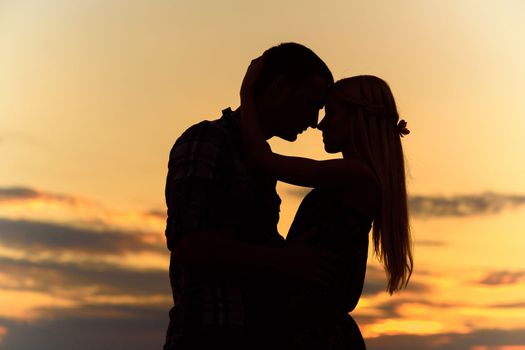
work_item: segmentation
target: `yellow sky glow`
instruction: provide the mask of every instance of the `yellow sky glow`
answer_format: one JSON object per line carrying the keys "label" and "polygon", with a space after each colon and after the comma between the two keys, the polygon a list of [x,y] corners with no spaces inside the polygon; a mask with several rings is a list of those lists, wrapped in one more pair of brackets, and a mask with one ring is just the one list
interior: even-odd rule
{"label": "yellow sky glow", "polygon": [[38,310],[41,308],[52,307],[70,307],[76,305],[72,300],[61,299],[46,293],[16,290],[12,291],[3,289],[0,295],[0,302],[4,305],[9,305],[8,309],[3,307],[0,311],[0,317],[4,317],[18,320],[29,321],[37,319],[39,314]]}
{"label": "yellow sky glow", "polygon": [[[402,118],[407,120],[411,134],[403,139],[410,195],[447,195],[493,193],[525,196],[525,106],[522,102],[525,77],[525,1],[427,1],[269,0],[264,2],[179,0],[123,1],[6,0],[0,2],[0,226],[0,259],[15,272],[26,266],[49,265],[47,272],[28,278],[0,270],[0,305],[10,305],[0,309],[0,349],[12,333],[2,320],[37,321],[45,315],[39,311],[108,304],[107,318],[125,315],[133,305],[148,304],[152,309],[169,308],[170,295],[157,295],[159,288],[144,296],[101,294],[97,272],[86,283],[73,286],[51,286],[48,291],[30,291],[40,280],[60,275],[62,268],[76,266],[116,270],[123,286],[135,286],[137,275],[167,272],[170,254],[164,247],[165,206],[164,188],[169,150],[178,136],[189,126],[201,120],[218,118],[222,108],[238,106],[240,81],[250,60],[272,45],[292,40],[309,46],[325,60],[336,79],[359,74],[377,74],[390,84]],[[478,214],[459,216],[413,216],[413,224],[415,269],[409,289],[393,296],[377,289],[385,283],[378,262],[370,252],[366,291],[353,315],[363,318],[362,332],[369,338],[400,334],[425,336],[493,329],[508,331],[525,329],[525,205],[506,206],[498,212],[485,211],[481,201]],[[340,156],[325,154],[318,130],[309,129],[294,144],[277,139],[269,140],[275,152],[324,159]],[[285,236],[306,190],[279,182],[277,189],[282,198],[279,232]],[[92,247],[72,228],[80,228],[92,235],[110,231],[138,243],[122,253],[104,250],[109,241]],[[23,232],[23,222],[63,228],[73,243],[61,247],[57,232]],[[525,344],[473,345],[468,350],[525,350]],[[30,196],[12,195],[14,187],[35,191]],[[445,346],[452,339],[435,337],[433,346]]]}

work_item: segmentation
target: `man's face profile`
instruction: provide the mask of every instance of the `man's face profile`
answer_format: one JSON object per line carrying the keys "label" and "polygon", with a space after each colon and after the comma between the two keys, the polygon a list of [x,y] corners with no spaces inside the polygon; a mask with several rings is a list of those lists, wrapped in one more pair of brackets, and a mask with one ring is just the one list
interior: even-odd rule
{"label": "man's face profile", "polygon": [[309,127],[316,127],[318,120],[319,110],[323,108],[326,93],[328,85],[324,79],[317,75],[308,78],[299,85],[294,85],[290,88],[279,109],[279,117],[276,122],[279,123],[276,135],[288,141],[295,141],[298,135],[304,131]]}

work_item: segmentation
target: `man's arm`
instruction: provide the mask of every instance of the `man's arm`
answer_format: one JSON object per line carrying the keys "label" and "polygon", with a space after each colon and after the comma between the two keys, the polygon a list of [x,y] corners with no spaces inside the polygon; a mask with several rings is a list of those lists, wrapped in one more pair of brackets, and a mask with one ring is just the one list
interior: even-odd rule
{"label": "man's arm", "polygon": [[178,241],[173,250],[174,256],[179,263],[191,266],[199,269],[220,272],[228,272],[241,274],[253,272],[254,267],[261,271],[276,270],[280,256],[280,249],[276,248],[244,243],[235,238],[228,232],[212,231],[194,232]]}
{"label": "man's arm", "polygon": [[195,232],[180,240],[175,246],[173,250],[174,257],[179,263],[208,272],[238,274],[270,273],[311,283],[323,287],[332,287],[340,277],[336,268],[341,262],[338,256],[328,251],[314,248],[304,244],[296,244],[283,247],[272,247],[245,243],[236,239],[226,232]]}

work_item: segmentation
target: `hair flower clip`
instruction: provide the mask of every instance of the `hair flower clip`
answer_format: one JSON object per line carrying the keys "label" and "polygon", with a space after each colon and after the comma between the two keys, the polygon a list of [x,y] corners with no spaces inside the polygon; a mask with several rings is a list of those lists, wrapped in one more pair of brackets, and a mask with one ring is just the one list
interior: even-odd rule
{"label": "hair flower clip", "polygon": [[411,132],[410,131],[407,127],[407,122],[404,120],[400,120],[398,124],[397,125],[397,129],[400,136],[403,137],[406,135],[407,135]]}

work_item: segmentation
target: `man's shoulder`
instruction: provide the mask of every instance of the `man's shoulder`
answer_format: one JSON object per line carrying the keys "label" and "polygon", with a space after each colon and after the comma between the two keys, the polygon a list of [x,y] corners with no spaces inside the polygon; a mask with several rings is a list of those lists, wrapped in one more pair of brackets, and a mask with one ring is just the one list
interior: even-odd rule
{"label": "man's shoulder", "polygon": [[238,123],[238,115],[229,108],[227,108],[222,111],[222,115],[219,119],[211,120],[204,120],[191,126],[182,133],[175,144],[189,140],[198,141],[201,139],[207,141],[212,141],[215,139],[218,141],[223,141],[226,137],[239,138],[240,129]]}
{"label": "man's shoulder", "polygon": [[191,126],[184,131],[179,137],[175,143],[175,145],[182,142],[203,140],[204,141],[209,141],[214,139],[221,140],[227,137],[227,131],[221,124],[219,119],[215,120],[204,120]]}
{"label": "man's shoulder", "polygon": [[186,158],[199,158],[203,156],[206,158],[214,158],[229,151],[230,139],[237,138],[237,130],[234,125],[223,117],[215,120],[204,120],[191,126],[180,135],[174,144],[170,152],[170,162],[175,159]]}

